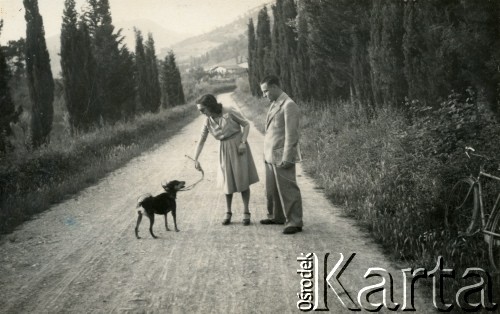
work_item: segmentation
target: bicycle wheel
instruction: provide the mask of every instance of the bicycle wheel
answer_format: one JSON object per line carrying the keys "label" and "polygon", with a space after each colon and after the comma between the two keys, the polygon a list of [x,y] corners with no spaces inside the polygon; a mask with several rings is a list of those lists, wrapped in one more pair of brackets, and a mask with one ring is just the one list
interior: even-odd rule
{"label": "bicycle wheel", "polygon": [[499,235],[498,236],[490,235],[484,235],[489,237],[489,255],[490,263],[494,269],[497,274],[500,270],[500,211],[497,211],[494,218],[491,229],[491,233],[492,232]]}
{"label": "bicycle wheel", "polygon": [[476,195],[475,182],[470,178],[463,178],[457,182],[451,190],[445,210],[445,226],[459,233],[459,234],[468,235],[472,234],[472,233],[476,220],[478,208],[478,198]]}

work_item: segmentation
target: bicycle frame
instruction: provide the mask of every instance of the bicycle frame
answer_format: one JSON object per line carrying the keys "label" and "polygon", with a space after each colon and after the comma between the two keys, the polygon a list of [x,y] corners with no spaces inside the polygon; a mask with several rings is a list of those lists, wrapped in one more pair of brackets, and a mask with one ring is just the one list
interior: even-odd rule
{"label": "bicycle frame", "polygon": [[[499,207],[500,199],[500,194],[499,192],[490,212],[485,213],[483,198],[483,190],[482,179],[489,179],[500,183],[500,177],[488,173],[484,171],[485,167],[485,162],[498,162],[498,160],[490,158],[486,156],[475,153],[475,150],[471,147],[465,147],[467,158],[471,159],[471,155],[482,158],[484,161],[480,164],[479,171],[477,176],[471,174],[467,179],[463,179],[455,184],[454,189],[460,184],[469,184],[470,187],[464,200],[465,203],[469,197],[471,191],[473,191],[473,210],[472,219],[464,235],[471,235],[480,231],[483,234],[484,240],[488,245],[488,252],[489,260],[495,272],[500,272],[500,211]],[[478,206],[480,211],[481,221],[481,225],[478,229],[474,226],[478,224]],[[467,165],[465,165],[468,170],[471,171]],[[447,218],[448,212],[445,213]],[[462,203],[458,208],[462,207]]]}
{"label": "bicycle frame", "polygon": [[481,167],[480,171],[477,177],[474,181],[476,182],[478,188],[479,208],[481,216],[481,226],[482,224],[481,232],[487,234],[491,236],[500,237],[500,234],[489,231],[495,215],[498,209],[498,205],[500,200],[500,192],[498,195],[487,220],[484,208],[483,199],[481,180],[481,177],[484,177],[500,182],[500,177],[495,176],[487,173],[483,171],[483,167]]}

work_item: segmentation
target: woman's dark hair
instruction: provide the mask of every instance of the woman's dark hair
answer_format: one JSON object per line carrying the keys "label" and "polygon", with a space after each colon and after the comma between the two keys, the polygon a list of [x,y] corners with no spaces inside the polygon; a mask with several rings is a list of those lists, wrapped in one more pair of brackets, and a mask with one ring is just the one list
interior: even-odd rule
{"label": "woman's dark hair", "polygon": [[218,103],[215,97],[211,94],[205,94],[198,99],[196,103],[201,105],[207,108],[210,112],[218,114],[222,113],[222,104]]}

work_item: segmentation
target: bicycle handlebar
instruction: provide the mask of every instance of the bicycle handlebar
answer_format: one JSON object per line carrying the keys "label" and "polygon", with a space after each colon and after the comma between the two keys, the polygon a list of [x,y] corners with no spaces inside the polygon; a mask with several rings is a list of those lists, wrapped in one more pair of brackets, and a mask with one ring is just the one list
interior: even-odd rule
{"label": "bicycle handlebar", "polygon": [[475,154],[476,150],[475,149],[469,146],[466,146],[465,149],[465,153],[469,159],[471,155],[477,157],[478,157],[491,161],[495,161],[495,159],[493,158],[488,157],[488,156],[476,153]]}
{"label": "bicycle handlebar", "polygon": [[475,154],[476,150],[475,149],[469,146],[466,146],[465,149],[465,153],[470,160],[471,158],[470,156],[478,157],[483,159],[486,161],[490,162],[494,162],[499,163],[497,167],[499,168],[496,170],[500,170],[500,164],[498,160],[494,158],[492,158],[488,156],[476,153]]}

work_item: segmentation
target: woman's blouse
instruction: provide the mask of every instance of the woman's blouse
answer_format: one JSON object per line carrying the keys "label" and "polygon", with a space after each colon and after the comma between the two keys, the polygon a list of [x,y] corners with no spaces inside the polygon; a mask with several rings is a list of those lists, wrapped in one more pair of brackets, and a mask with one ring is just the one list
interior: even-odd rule
{"label": "woman's blouse", "polygon": [[247,120],[238,112],[231,108],[227,108],[223,107],[222,112],[222,116],[217,118],[207,117],[202,129],[201,139],[200,139],[202,143],[205,142],[209,132],[218,140],[224,140],[231,137],[237,133],[241,132],[241,127],[245,127],[249,124]]}

